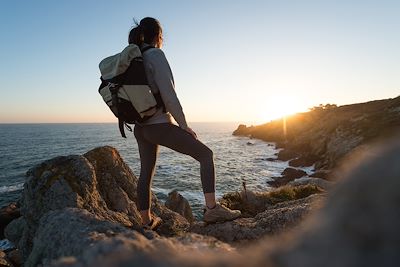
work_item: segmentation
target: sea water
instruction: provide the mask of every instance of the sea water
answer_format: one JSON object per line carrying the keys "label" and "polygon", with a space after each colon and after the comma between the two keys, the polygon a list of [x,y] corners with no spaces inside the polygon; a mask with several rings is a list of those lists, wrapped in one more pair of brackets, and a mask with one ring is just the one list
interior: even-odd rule
{"label": "sea water", "polygon": [[[140,160],[136,141],[133,134],[128,134],[127,140],[121,137],[116,123],[93,123],[89,124],[0,124],[0,207],[18,199],[24,184],[26,170],[43,161],[58,156],[76,154],[82,154],[98,146],[110,145],[118,149],[121,155],[136,175],[138,176],[140,171]],[[197,134],[199,139],[213,150],[215,159],[217,197],[221,197],[224,193],[241,190],[243,181],[245,181],[248,189],[259,191],[269,189],[267,182],[273,177],[278,176],[287,167],[287,163],[278,161],[272,162],[266,159],[274,156],[277,151],[272,144],[263,141],[241,137],[232,136],[232,132],[237,128],[238,123],[192,123],[191,125]],[[196,216],[201,213],[203,202],[199,163],[190,157],[164,147],[160,147],[152,189],[161,201],[165,201],[168,193],[175,189],[188,199]]]}

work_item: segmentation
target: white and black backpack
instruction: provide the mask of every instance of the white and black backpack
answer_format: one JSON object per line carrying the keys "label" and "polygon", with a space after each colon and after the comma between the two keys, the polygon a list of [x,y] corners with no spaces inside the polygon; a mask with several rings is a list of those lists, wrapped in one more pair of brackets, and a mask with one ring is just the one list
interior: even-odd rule
{"label": "white and black backpack", "polygon": [[149,86],[145,71],[142,54],[149,49],[155,47],[148,46],[141,50],[136,44],[129,44],[122,52],[104,59],[100,62],[99,66],[101,74],[101,84],[98,91],[107,105],[118,119],[119,127],[122,137],[126,137],[124,130],[124,124],[128,130],[132,131],[132,129],[128,124],[140,123],[145,121],[155,114],[159,106],[165,108],[160,94],[153,94]]}

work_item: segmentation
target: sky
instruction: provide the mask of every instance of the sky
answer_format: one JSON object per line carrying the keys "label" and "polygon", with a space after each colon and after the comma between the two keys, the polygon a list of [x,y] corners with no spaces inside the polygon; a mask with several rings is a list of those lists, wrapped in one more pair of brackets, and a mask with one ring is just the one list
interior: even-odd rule
{"label": "sky", "polygon": [[100,72],[97,65],[103,58],[120,52],[127,44],[127,36],[133,24],[133,18],[140,19],[148,16],[156,18],[162,23],[164,35],[164,51],[173,71],[177,93],[189,122],[229,121],[262,123],[289,113],[304,111],[311,107],[321,104],[332,103],[340,105],[394,97],[400,95],[400,1],[339,0],[327,1],[212,0],[190,1],[125,1],[81,0],[37,1],[0,0],[0,70],[1,76],[0,123],[104,122],[112,122],[116,120],[98,93]]}

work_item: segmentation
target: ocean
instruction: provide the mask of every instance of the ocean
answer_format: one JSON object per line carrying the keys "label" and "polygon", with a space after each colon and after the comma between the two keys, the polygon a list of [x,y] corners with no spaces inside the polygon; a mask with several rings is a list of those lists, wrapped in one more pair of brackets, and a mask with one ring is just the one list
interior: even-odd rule
{"label": "ocean", "polygon": [[[138,176],[140,171],[140,160],[136,140],[130,132],[127,139],[121,137],[116,123],[83,123],[81,124],[0,124],[0,206],[3,206],[19,198],[24,183],[26,171],[42,161],[58,156],[76,154],[82,154],[98,146],[110,145],[118,149],[121,155],[136,175]],[[270,189],[267,183],[272,177],[277,176],[288,166],[286,162],[272,162],[266,160],[277,152],[272,143],[241,137],[232,136],[232,132],[237,128],[238,123],[191,123],[192,128],[196,131],[199,139],[213,150],[215,159],[216,171],[216,184],[217,196],[221,197],[224,193],[241,190],[243,181],[245,181],[248,189],[259,191]],[[190,157],[161,146],[159,153],[156,170],[152,188],[160,200],[165,201],[168,193],[175,189],[188,199],[197,218],[202,210],[203,201],[198,162]]]}

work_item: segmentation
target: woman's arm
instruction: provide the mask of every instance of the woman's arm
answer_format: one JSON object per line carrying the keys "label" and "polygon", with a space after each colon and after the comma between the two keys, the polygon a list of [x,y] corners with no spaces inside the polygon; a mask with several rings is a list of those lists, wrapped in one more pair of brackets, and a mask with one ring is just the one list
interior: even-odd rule
{"label": "woman's arm", "polygon": [[167,111],[170,112],[173,117],[182,129],[187,129],[188,127],[184,113],[182,107],[175,91],[175,86],[173,76],[168,62],[162,50],[158,49],[152,53],[152,60],[151,64],[154,80],[159,90]]}

